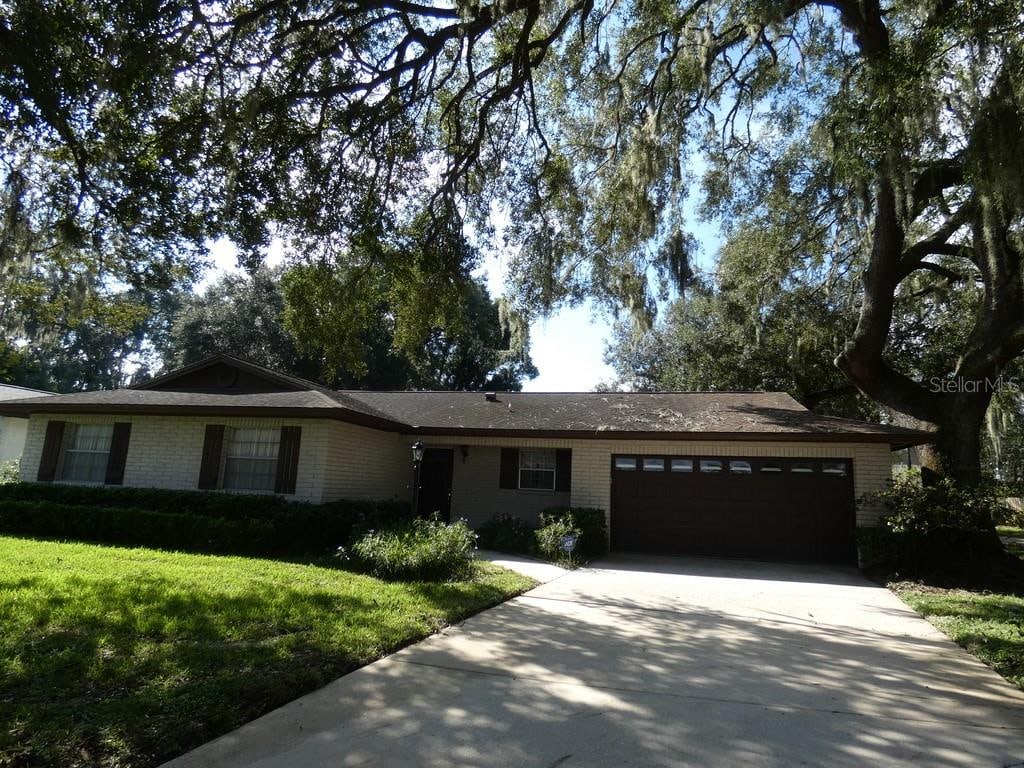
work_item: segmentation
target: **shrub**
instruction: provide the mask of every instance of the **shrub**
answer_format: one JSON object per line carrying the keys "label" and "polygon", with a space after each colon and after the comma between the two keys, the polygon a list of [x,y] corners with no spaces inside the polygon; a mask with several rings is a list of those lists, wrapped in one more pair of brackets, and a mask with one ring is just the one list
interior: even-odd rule
{"label": "shrub", "polygon": [[608,553],[608,540],[607,523],[605,511],[599,508],[573,507],[554,507],[544,510],[541,516],[542,526],[556,520],[567,520],[571,526],[579,531],[579,539],[577,543],[576,552],[580,559],[587,561],[599,558]]}
{"label": "shrub", "polygon": [[20,478],[20,459],[13,459],[0,464],[0,485],[4,485],[18,483]]}
{"label": "shrub", "polygon": [[474,558],[475,536],[464,521],[447,524],[436,517],[429,519],[417,519],[393,525],[378,531],[371,530],[356,538],[349,547],[339,550],[339,558],[372,575],[385,579],[435,581],[456,579],[468,575]]}
{"label": "shrub", "polygon": [[498,551],[525,554],[530,552],[534,543],[534,528],[530,526],[520,518],[504,513],[498,513],[477,528],[477,542],[480,547]]}
{"label": "shrub", "polygon": [[959,485],[949,478],[940,478],[928,485],[922,484],[919,471],[909,470],[895,477],[884,490],[865,495],[859,500],[859,504],[884,505],[886,510],[875,529],[859,529],[858,538],[862,558],[870,565],[879,566],[907,575],[943,566],[953,561],[986,558],[1001,552],[1001,547],[993,529],[993,522],[1004,507],[1005,490],[999,484],[988,481],[970,487]]}
{"label": "shrub", "polygon": [[569,516],[559,517],[549,517],[542,513],[541,518],[541,527],[536,530],[535,535],[537,550],[542,558],[574,568],[584,560],[577,547],[567,553],[564,546],[565,540],[569,537],[574,537],[578,545],[581,534],[580,529],[574,525],[572,520]]}
{"label": "shrub", "polygon": [[[355,529],[379,526],[410,516],[406,502],[341,500],[321,505],[289,501],[278,496],[52,484],[19,483],[0,486],[0,532],[116,543],[130,543],[193,551],[232,552],[243,554],[294,555],[333,551],[338,545],[347,542]],[[237,537],[234,546],[213,534],[224,530],[224,538]],[[206,531],[192,536],[186,533],[177,534],[168,529]],[[126,521],[112,527],[106,521],[115,518]],[[39,511],[35,519],[28,511],[34,504]]]}
{"label": "shrub", "polygon": [[122,507],[106,507],[60,504],[47,501],[5,501],[0,506],[0,530],[6,533],[200,552],[250,554],[268,554],[281,551],[280,544],[273,524],[259,520],[239,520],[183,514],[158,512]]}

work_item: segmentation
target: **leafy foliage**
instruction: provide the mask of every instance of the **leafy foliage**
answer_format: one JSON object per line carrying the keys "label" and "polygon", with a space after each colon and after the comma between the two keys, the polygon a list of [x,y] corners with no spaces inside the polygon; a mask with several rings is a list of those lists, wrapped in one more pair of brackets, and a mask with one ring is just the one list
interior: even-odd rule
{"label": "leafy foliage", "polygon": [[926,535],[941,528],[952,528],[968,531],[986,531],[992,529],[992,521],[1001,515],[1007,493],[1006,487],[995,482],[969,487],[958,486],[951,478],[937,478],[934,483],[923,484],[919,472],[909,470],[897,474],[884,490],[865,496],[865,503],[882,503],[887,510],[880,522],[888,530],[897,534]]}
{"label": "leafy foliage", "polygon": [[349,562],[359,569],[380,578],[397,580],[440,581],[462,578],[472,569],[477,539],[464,521],[445,523],[435,516],[431,519],[417,519],[403,524],[390,526],[380,530],[371,530],[354,539],[348,547],[339,550],[339,556],[345,562]]}
{"label": "leafy foliage", "polygon": [[8,533],[149,546],[192,551],[274,555],[325,553],[349,539],[354,530],[391,523],[410,514],[406,503],[351,500],[340,500],[319,505],[287,501],[279,496],[186,491],[27,483],[0,484],[0,530]]}
{"label": "leafy foliage", "polygon": [[[418,320],[415,329],[403,328],[404,338],[397,338],[402,310],[388,303],[389,293],[372,283],[363,284],[328,268],[298,266],[288,270],[263,268],[250,275],[226,275],[201,294],[186,299],[159,347],[166,368],[192,363],[218,351],[242,356],[263,365],[309,379],[330,381],[336,386],[385,389],[521,389],[523,379],[537,374],[529,356],[529,333],[518,318],[509,316],[502,301],[493,301],[483,285],[473,280],[454,291],[454,303],[441,310],[430,308],[425,325]],[[332,367],[330,359],[340,360],[340,367]]]}
{"label": "leafy foliage", "polygon": [[[949,365],[953,383],[978,383],[1001,371],[1024,352],[1024,292],[1020,291],[1024,202],[1024,35],[1020,0],[937,2],[919,0],[768,3],[730,0],[668,4],[626,0],[463,4],[226,2],[105,3],[53,15],[39,0],[12,0],[2,23],[3,178],[16,254],[33,254],[31,232],[76,267],[60,285],[75,285],[86,255],[102,254],[129,285],[188,272],[190,248],[204,238],[229,235],[250,267],[273,233],[308,267],[296,273],[293,330],[302,326],[333,368],[356,364],[359,340],[334,335],[345,324],[364,328],[377,306],[354,301],[361,280],[388,294],[399,348],[443,324],[432,310],[453,305],[452,290],[470,274],[477,255],[461,241],[465,220],[486,240],[496,204],[510,219],[510,278],[519,311],[541,311],[591,294],[624,311],[638,329],[653,322],[656,298],[687,287],[694,274],[687,208],[699,188],[699,214],[720,222],[731,243],[765,252],[767,288],[778,275],[811,271],[861,277],[854,306],[857,319],[834,360],[856,389],[907,420],[937,428],[933,468],[972,483],[979,478],[979,435],[991,392],[939,391],[916,379],[919,369]],[[942,340],[941,355],[916,350]],[[330,331],[316,339],[317,319]]]}
{"label": "leafy foliage", "polygon": [[526,554],[532,550],[534,542],[534,529],[519,517],[505,513],[498,513],[476,528],[476,532],[478,545],[482,548],[503,552]]}
{"label": "leafy foliage", "polygon": [[935,478],[933,482],[923,484],[920,472],[909,470],[896,476],[885,489],[866,495],[859,500],[860,504],[884,505],[886,511],[875,528],[859,529],[859,548],[868,565],[892,573],[911,575],[954,569],[966,561],[984,562],[1004,556],[1003,549],[994,532],[994,522],[1003,512],[1008,489],[1003,485],[992,481],[965,486],[948,477]]}
{"label": "leafy foliage", "polygon": [[609,545],[606,512],[599,508],[577,507],[554,507],[543,510],[540,521],[542,526],[558,522],[565,522],[580,533],[575,549],[575,554],[582,562],[599,558],[607,554]]}
{"label": "leafy foliage", "polygon": [[574,567],[582,561],[581,556],[575,550],[567,552],[563,545],[566,541],[579,539],[581,531],[569,516],[554,516],[550,518],[542,517],[540,526],[534,533],[537,552],[543,559],[562,564],[568,567]]}

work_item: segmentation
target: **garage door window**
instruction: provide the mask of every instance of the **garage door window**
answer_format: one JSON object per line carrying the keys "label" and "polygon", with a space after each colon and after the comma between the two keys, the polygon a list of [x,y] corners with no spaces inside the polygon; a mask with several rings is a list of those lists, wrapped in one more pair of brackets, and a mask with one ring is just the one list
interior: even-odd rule
{"label": "garage door window", "polygon": [[637,460],[633,457],[616,457],[614,461],[614,466],[616,470],[625,471],[635,471],[637,468]]}
{"label": "garage door window", "polygon": [[806,474],[814,472],[814,466],[812,462],[794,462],[791,467],[791,472],[798,474]]}
{"label": "garage door window", "polygon": [[743,460],[730,460],[729,465],[729,469],[730,473],[739,474],[751,474],[752,470],[750,462]]}
{"label": "garage door window", "polygon": [[822,469],[823,474],[833,476],[846,476],[847,472],[847,466],[845,462],[823,462]]}
{"label": "garage door window", "polygon": [[723,462],[720,460],[702,459],[700,462],[700,472],[705,473],[717,473],[722,471],[723,467]]}
{"label": "garage door window", "polygon": [[693,471],[693,459],[671,459],[671,472],[686,472],[688,473]]}
{"label": "garage door window", "polygon": [[657,457],[659,458],[643,458],[643,471],[648,472],[663,472],[665,469],[665,462],[663,458]]}
{"label": "garage door window", "polygon": [[774,462],[763,462],[760,466],[760,471],[767,473],[780,473],[783,471],[780,463]]}
{"label": "garage door window", "polygon": [[556,458],[554,450],[520,450],[519,489],[540,490],[555,490],[555,483]]}

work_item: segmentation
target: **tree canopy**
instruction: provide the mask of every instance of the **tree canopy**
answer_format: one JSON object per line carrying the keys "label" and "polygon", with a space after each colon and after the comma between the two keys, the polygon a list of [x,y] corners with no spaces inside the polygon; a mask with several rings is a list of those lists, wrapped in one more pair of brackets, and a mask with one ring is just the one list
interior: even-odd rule
{"label": "tree canopy", "polygon": [[[155,344],[166,368],[180,367],[219,352],[237,355],[277,370],[346,388],[403,389],[521,389],[523,381],[537,374],[529,356],[527,333],[517,337],[498,301],[492,300],[483,284],[472,281],[453,309],[460,322],[447,327],[427,325],[401,345],[396,344],[395,314],[373,285],[353,300],[370,302],[373,310],[369,316],[337,325],[320,315],[299,320],[306,307],[290,307],[285,293],[294,275],[280,266],[274,269],[260,268],[252,274],[226,274],[198,294],[187,297],[169,321],[170,331]],[[332,349],[340,346],[351,354],[342,365],[331,365]],[[330,287],[346,281],[341,276],[319,275]],[[317,334],[305,335],[306,324],[325,324]],[[299,336],[294,335],[291,325],[295,324]]]}
{"label": "tree canopy", "polygon": [[[1019,1],[881,0],[790,1],[505,0],[501,3],[397,0],[117,1],[70,5],[58,13],[41,0],[7,0],[0,5],[0,116],[9,139],[1,149],[8,232],[3,259],[15,266],[39,249],[93,259],[128,284],[188,272],[197,243],[218,233],[232,237],[249,260],[277,233],[312,270],[359,267],[369,258],[390,292],[412,291],[424,307],[440,286],[466,282],[475,254],[456,245],[467,222],[484,238],[495,201],[512,212],[508,236],[518,244],[509,283],[520,310],[534,311],[592,294],[625,311],[639,328],[652,322],[654,296],[685,285],[692,275],[686,201],[698,190],[701,214],[720,221],[729,236],[765,238],[774,270],[857,275],[856,319],[836,357],[836,365],[861,393],[913,422],[937,428],[933,467],[968,480],[978,477],[979,434],[993,393],[965,385],[991,380],[1024,351],[1021,220],[1024,209],[1024,9]],[[917,379],[921,365],[904,366],[898,347],[927,344],[941,326],[929,299],[918,302],[918,323],[896,305],[919,291],[946,291],[964,332],[939,389]],[[403,261],[410,226],[426,244],[448,244],[411,271]]]}

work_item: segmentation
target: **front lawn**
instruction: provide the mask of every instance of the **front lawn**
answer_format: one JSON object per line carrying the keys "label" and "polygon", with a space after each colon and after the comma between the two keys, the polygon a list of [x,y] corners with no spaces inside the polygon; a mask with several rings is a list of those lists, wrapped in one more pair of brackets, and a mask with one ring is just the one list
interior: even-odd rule
{"label": "front lawn", "polygon": [[914,582],[897,582],[889,585],[901,598],[957,643],[990,666],[1015,685],[1024,689],[1024,598],[1019,588],[1000,586],[998,591],[931,586]]}
{"label": "front lawn", "polygon": [[329,567],[260,559],[212,556],[0,537],[0,766],[155,766],[376,658],[531,587],[531,580],[485,563],[475,564],[473,579],[451,583],[391,583]]}

